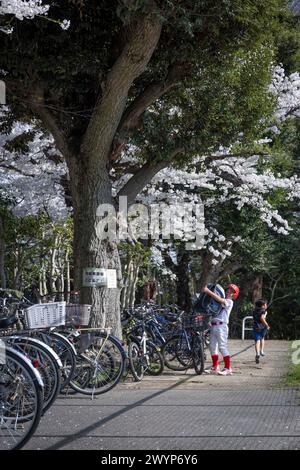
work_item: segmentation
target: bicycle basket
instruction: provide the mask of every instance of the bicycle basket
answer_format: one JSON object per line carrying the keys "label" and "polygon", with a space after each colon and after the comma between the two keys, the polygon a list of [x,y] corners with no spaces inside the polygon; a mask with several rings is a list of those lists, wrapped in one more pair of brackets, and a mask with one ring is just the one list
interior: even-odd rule
{"label": "bicycle basket", "polygon": [[78,325],[87,326],[89,325],[91,310],[91,305],[85,304],[67,304],[66,307],[66,324],[70,325],[74,325],[76,326]]}
{"label": "bicycle basket", "polygon": [[51,303],[37,304],[26,309],[24,313],[25,315],[25,321],[27,329],[47,328],[55,326],[65,325],[66,311],[66,302],[55,302]]}

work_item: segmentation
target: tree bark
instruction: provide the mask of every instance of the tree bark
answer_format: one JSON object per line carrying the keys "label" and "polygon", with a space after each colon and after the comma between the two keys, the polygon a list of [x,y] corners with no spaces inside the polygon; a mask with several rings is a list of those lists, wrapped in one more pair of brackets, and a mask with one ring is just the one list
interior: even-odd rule
{"label": "tree bark", "polygon": [[[116,241],[106,240],[106,233],[98,231],[98,225],[102,220],[97,215],[97,209],[103,204],[108,204],[113,208],[111,193],[111,186],[106,166],[96,165],[87,172],[82,171],[80,179],[75,176],[71,177],[71,189],[73,194],[74,210],[74,252],[75,290],[80,290],[80,302],[92,305],[91,325],[99,327],[112,327],[115,334],[121,336],[120,319],[120,298],[121,266]],[[92,268],[117,269],[118,288],[90,287],[83,286],[82,279],[84,268]]]}
{"label": "tree bark", "polygon": [[50,291],[52,295],[56,290],[57,272],[57,259],[56,261],[57,256],[58,240],[59,240],[58,236],[55,236],[54,243],[54,245],[51,251],[50,262]]}
{"label": "tree bark", "polygon": [[46,269],[45,262],[43,259],[42,262],[40,270],[40,277],[39,282],[40,296],[45,296],[47,293],[47,288],[46,273]]}
{"label": "tree bark", "polygon": [[210,252],[206,251],[203,251],[201,255],[202,259],[202,270],[199,282],[199,287],[197,292],[200,292],[202,288],[206,285],[210,283],[216,283],[219,277],[222,266],[221,264],[215,266],[211,263],[214,257]]}
{"label": "tree bark", "polygon": [[161,34],[162,22],[155,10],[156,6],[153,1],[153,9],[147,14],[137,20],[131,31],[131,37],[113,66],[106,79],[103,96],[100,96],[97,102],[83,141],[82,150],[83,154],[89,155],[89,159],[98,161],[104,157],[108,163],[111,146],[126,106],[127,99],[129,90],[133,82],[145,69],[156,47]]}
{"label": "tree bark", "polygon": [[177,284],[177,301],[180,307],[188,312],[191,308],[191,297],[189,283],[189,271],[190,253],[187,251],[183,251],[182,253],[178,253],[178,265],[176,266]]}
{"label": "tree bark", "polygon": [[127,196],[127,202],[128,206],[132,205],[135,201],[135,198],[152,179],[159,171],[170,166],[171,160],[176,156],[185,150],[182,148],[176,148],[171,154],[168,159],[159,161],[157,162],[153,161],[146,162],[129,180],[118,193],[117,197],[123,196]]}
{"label": "tree bark", "polygon": [[133,279],[131,284],[130,295],[130,307],[134,307],[135,301],[136,289],[138,280],[139,270],[139,265],[137,264],[135,264],[133,274]]}
{"label": "tree bark", "polygon": [[70,270],[70,265],[69,254],[68,250],[66,250],[65,257],[66,275],[66,292],[67,290],[66,301],[69,302],[70,300],[71,283]]}
{"label": "tree bark", "polygon": [[128,255],[127,264],[125,267],[126,273],[126,277],[124,281],[122,290],[121,295],[121,307],[122,309],[127,308],[131,305],[129,305],[130,291],[131,282],[133,267],[133,261],[130,255]]}
{"label": "tree bark", "polygon": [[[112,192],[108,170],[109,156],[112,143],[121,118],[126,106],[128,92],[134,80],[144,71],[161,35],[161,21],[156,13],[150,12],[139,19],[133,27],[131,38],[108,74],[104,88],[103,95],[99,97],[82,143],[80,155],[72,156],[67,159],[70,175],[71,189],[74,207],[74,257],[76,286],[80,288],[80,300],[84,303],[92,304],[92,325],[102,327],[112,327],[115,334],[121,337],[120,312],[120,298],[121,264],[116,242],[111,240],[106,240],[103,233],[99,233],[97,226],[100,220],[97,216],[97,208],[103,204],[107,204],[113,208]],[[83,269],[91,267],[117,269],[118,288],[94,287],[87,287],[82,285]]]}
{"label": "tree bark", "polygon": [[13,289],[20,290],[22,290],[22,280],[23,260],[23,256],[24,256],[22,248],[19,246],[17,246],[14,253],[15,262],[14,265],[14,274],[13,285]]}
{"label": "tree bark", "polygon": [[176,86],[179,82],[187,73],[191,73],[191,64],[186,62],[176,62],[170,66],[167,75],[163,81],[151,83],[130,105],[124,114],[117,130],[116,136],[114,140],[110,157],[110,161],[116,161],[121,155],[128,138],[130,131],[139,127],[142,121],[142,116],[147,108],[158,99]]}
{"label": "tree bark", "polygon": [[[128,93],[134,81],[146,68],[159,40],[162,27],[162,20],[159,14],[157,5],[154,0],[150,0],[147,4],[146,12],[135,19],[130,28],[130,37],[123,50],[107,75],[102,91],[98,98],[79,151],[76,155],[72,153],[70,145],[53,116],[45,106],[42,88],[36,88],[33,112],[41,118],[45,126],[52,134],[58,147],[66,159],[69,171],[74,213],[74,279],[75,289],[80,289],[80,301],[92,305],[92,324],[101,327],[112,327],[115,334],[121,335],[120,314],[120,297],[121,265],[116,242],[106,240],[97,230],[98,221],[97,210],[100,205],[105,204],[113,205],[111,186],[108,170],[110,152],[114,138],[127,104]],[[104,287],[85,287],[82,282],[83,269],[91,267],[117,269],[118,288],[109,289]]]}
{"label": "tree bark", "polygon": [[255,301],[261,298],[262,298],[263,279],[263,275],[261,274],[257,274],[254,279],[252,285],[252,302],[255,303]]}

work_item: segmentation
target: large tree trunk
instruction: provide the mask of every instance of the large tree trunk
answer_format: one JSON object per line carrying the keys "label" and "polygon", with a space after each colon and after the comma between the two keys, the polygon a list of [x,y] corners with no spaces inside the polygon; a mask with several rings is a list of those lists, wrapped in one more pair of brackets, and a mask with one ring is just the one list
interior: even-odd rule
{"label": "large tree trunk", "polygon": [[116,288],[96,287],[84,287],[82,281],[83,269],[91,267],[117,269],[117,278],[120,284],[121,279],[121,264],[116,242],[107,240],[97,230],[98,219],[97,212],[99,205],[106,204],[113,205],[108,168],[114,138],[128,101],[128,93],[135,79],[143,73],[157,45],[162,30],[162,21],[154,1],[150,1],[147,6],[145,14],[137,17],[131,26],[129,38],[121,53],[107,75],[90,120],[77,155],[72,155],[73,151],[65,141],[64,135],[49,116],[48,112],[39,105],[35,110],[53,133],[59,148],[65,156],[68,164],[74,211],[74,250],[75,288],[79,288],[81,302],[92,304],[92,324],[102,327],[108,326],[113,328],[114,334],[121,335],[120,310],[120,285]]}
{"label": "large tree trunk", "polygon": [[73,175],[71,179],[74,208],[74,255],[75,289],[80,289],[80,299],[81,303],[92,304],[92,310],[91,325],[99,327],[112,327],[114,334],[121,336],[120,321],[120,284],[117,288],[95,287],[89,287],[83,286],[83,269],[92,268],[117,269],[117,278],[119,285],[121,280],[121,264],[116,242],[105,239],[106,234],[97,230],[97,224],[102,220],[97,215],[98,208],[103,204],[109,204],[114,208],[111,193],[111,185],[106,167],[98,165],[93,168],[86,169],[81,167],[80,178]]}

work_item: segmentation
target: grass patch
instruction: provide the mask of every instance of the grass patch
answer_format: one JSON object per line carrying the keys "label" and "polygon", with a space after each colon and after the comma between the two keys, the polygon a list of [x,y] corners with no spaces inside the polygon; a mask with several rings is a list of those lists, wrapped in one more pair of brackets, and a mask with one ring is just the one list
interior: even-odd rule
{"label": "grass patch", "polygon": [[297,365],[291,364],[287,373],[287,374],[284,379],[283,384],[287,386],[300,386],[300,364]]}
{"label": "grass patch", "polygon": [[[285,377],[283,379],[283,385],[288,386],[299,387],[300,389],[300,364],[295,364],[291,362],[290,362],[288,370]],[[292,360],[293,351],[291,346],[291,349],[290,347],[291,353],[290,360]]]}

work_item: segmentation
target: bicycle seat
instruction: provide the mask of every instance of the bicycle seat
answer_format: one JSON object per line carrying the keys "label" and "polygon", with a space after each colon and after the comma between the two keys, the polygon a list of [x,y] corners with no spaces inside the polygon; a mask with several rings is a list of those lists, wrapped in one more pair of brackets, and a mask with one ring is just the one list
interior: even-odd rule
{"label": "bicycle seat", "polygon": [[4,317],[0,317],[0,329],[8,328],[9,327],[16,323],[17,323],[18,319],[16,315],[15,314],[8,316]]}

